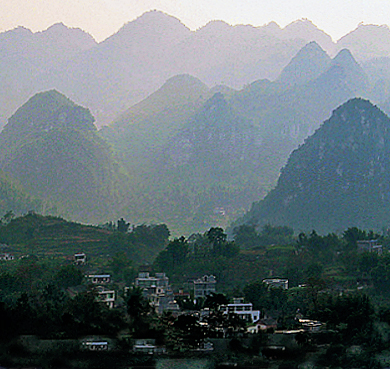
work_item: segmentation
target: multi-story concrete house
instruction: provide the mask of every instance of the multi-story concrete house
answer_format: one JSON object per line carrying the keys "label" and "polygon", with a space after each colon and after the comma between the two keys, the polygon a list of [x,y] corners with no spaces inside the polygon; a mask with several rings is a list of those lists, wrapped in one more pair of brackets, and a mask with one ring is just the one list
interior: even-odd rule
{"label": "multi-story concrete house", "polygon": [[246,321],[251,323],[255,323],[260,320],[261,311],[257,310],[253,310],[253,303],[244,303],[244,298],[234,298],[233,303],[225,305],[221,305],[220,310],[225,314],[233,313],[236,314]]}
{"label": "multi-story concrete house", "polygon": [[203,277],[198,279],[194,281],[194,298],[196,299],[202,297],[206,297],[206,296],[216,292],[216,277],[212,275],[204,275]]}

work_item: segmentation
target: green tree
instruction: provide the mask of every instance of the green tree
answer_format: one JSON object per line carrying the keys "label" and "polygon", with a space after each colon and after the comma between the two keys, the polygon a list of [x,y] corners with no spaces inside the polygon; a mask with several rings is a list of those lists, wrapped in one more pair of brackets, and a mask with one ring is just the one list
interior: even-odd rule
{"label": "green tree", "polygon": [[225,305],[229,303],[229,300],[226,295],[225,295],[221,293],[209,293],[211,294],[207,295],[203,306],[212,310],[217,311],[221,305]]}
{"label": "green tree", "polygon": [[259,235],[258,235],[254,226],[252,226],[244,224],[234,228],[233,232],[234,240],[238,246],[242,249],[252,249],[252,248],[260,246],[259,243]]}
{"label": "green tree", "polygon": [[239,247],[233,242],[227,242],[227,236],[222,228],[218,227],[213,227],[208,230],[205,235],[208,239],[212,246],[212,252],[213,256],[222,256],[230,258],[236,256],[239,252]]}
{"label": "green tree", "polygon": [[129,229],[130,225],[130,223],[127,223],[124,218],[120,218],[117,222],[117,230],[122,233],[127,233]]}
{"label": "green tree", "polygon": [[358,240],[367,240],[368,238],[367,232],[356,227],[351,227],[344,231],[342,238],[346,243],[348,249],[352,250],[356,250]]}
{"label": "green tree", "polygon": [[104,325],[105,313],[108,308],[103,304],[97,301],[97,295],[95,289],[88,289],[87,291],[77,294],[74,298],[69,300],[66,311],[70,314],[70,321],[73,322],[76,330],[76,336],[87,334],[91,334],[100,333]]}
{"label": "green tree", "polygon": [[360,255],[359,254],[358,264],[359,270],[362,274],[366,275],[370,275],[371,271],[378,265],[379,259],[378,255],[375,253],[371,253],[365,252]]}
{"label": "green tree", "polygon": [[185,263],[189,252],[189,248],[187,240],[183,237],[177,238],[172,241],[170,241],[166,249],[160,252],[155,262],[156,266],[162,270],[167,271],[171,271]]}
{"label": "green tree", "polygon": [[197,348],[202,341],[205,337],[205,331],[199,323],[197,318],[195,316],[186,314],[184,315],[179,315],[174,323],[174,327],[178,332],[182,339],[182,343],[184,343],[184,348],[181,344],[181,350],[191,348]]}
{"label": "green tree", "polygon": [[124,297],[126,304],[127,312],[130,319],[130,328],[134,335],[138,337],[144,336],[150,329],[150,321],[149,316],[152,311],[149,301],[143,296],[142,290],[138,287],[133,287],[127,291]]}
{"label": "green tree", "polygon": [[378,258],[376,266],[371,269],[370,272],[374,286],[379,293],[383,295],[387,295],[390,287],[390,255],[384,255]]}
{"label": "green tree", "polygon": [[15,218],[15,215],[12,210],[8,211],[7,211],[1,219],[0,222],[1,223],[5,225],[9,224],[11,221],[11,220]]}
{"label": "green tree", "polygon": [[262,230],[259,235],[259,240],[260,244],[264,246],[268,245],[277,244],[288,244],[292,242],[294,233],[293,229],[287,226],[273,226],[270,224],[265,224]]}
{"label": "green tree", "polygon": [[373,333],[374,311],[369,296],[356,294],[355,295],[351,295],[331,296],[322,303],[315,316],[320,320],[326,323],[330,329],[338,329],[342,335],[345,342],[351,341],[352,340],[358,344],[363,342],[369,340]]}
{"label": "green tree", "polygon": [[253,308],[256,310],[261,310],[268,306],[268,290],[266,285],[261,281],[257,281],[257,282],[252,283],[245,286],[243,290],[244,294],[245,300],[250,302],[253,304]]}
{"label": "green tree", "polygon": [[325,281],[323,278],[323,266],[318,263],[313,263],[307,267],[304,273],[305,277],[305,282],[309,300],[312,304],[315,311],[318,311],[318,306],[319,292],[325,288]]}
{"label": "green tree", "polygon": [[55,275],[53,280],[55,284],[59,287],[63,289],[67,289],[68,287],[77,286],[81,284],[84,278],[83,274],[76,266],[72,265],[66,265],[61,267]]}
{"label": "green tree", "polygon": [[126,251],[119,251],[114,255],[110,261],[110,267],[113,273],[115,280],[121,281],[125,281],[134,279],[135,275],[135,271],[132,266],[132,262],[127,255]]}

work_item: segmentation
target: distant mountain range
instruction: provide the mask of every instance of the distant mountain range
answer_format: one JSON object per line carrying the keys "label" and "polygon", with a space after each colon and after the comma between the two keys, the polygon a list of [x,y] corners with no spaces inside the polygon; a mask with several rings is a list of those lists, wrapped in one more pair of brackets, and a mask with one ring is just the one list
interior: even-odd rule
{"label": "distant mountain range", "polygon": [[37,92],[41,90],[45,81],[56,77],[51,71],[65,60],[70,60],[79,54],[97,45],[94,39],[88,34],[82,30],[69,28],[62,24],[56,24],[45,31],[34,33],[25,28],[21,27],[0,34],[0,127],[4,126],[7,120],[16,110],[20,105]]}
{"label": "distant mountain range", "polygon": [[222,84],[237,89],[260,79],[276,80],[283,69],[300,49],[313,40],[332,57],[343,48],[348,48],[369,73],[370,83],[378,89],[379,103],[389,98],[381,86],[390,80],[388,73],[382,71],[380,58],[388,58],[390,54],[390,33],[387,27],[361,25],[336,43],[325,33],[308,20],[298,20],[282,29],[275,22],[258,28],[248,25],[231,26],[221,21],[213,21],[196,31],[191,31],[176,18],[157,11],[151,11],[124,25],[116,34],[97,44],[91,36],[78,29],[71,29],[61,24],[57,24],[42,32],[34,33],[21,27],[0,34],[0,126],[4,125],[8,117],[34,93],[55,88],[64,93],[77,103],[90,108],[99,126],[110,124],[117,116],[161,87],[167,79],[179,74],[190,74],[210,86]]}
{"label": "distant mountain range", "polygon": [[304,84],[316,78],[317,78],[329,68],[331,64],[331,58],[314,40],[303,47],[292,59],[289,63],[282,71],[278,79],[279,82],[291,86]]}
{"label": "distant mountain range", "polygon": [[[386,111],[390,111],[390,75],[383,68],[388,62],[386,48],[359,48],[359,39],[380,33],[386,39],[387,27],[360,26],[337,43],[307,20],[296,21],[282,30],[275,22],[263,27],[231,26],[221,21],[211,22],[194,33],[175,18],[154,10],[127,24],[113,36],[98,44],[85,32],[58,24],[39,34],[20,28],[0,35],[3,68],[0,72],[0,100],[9,119],[0,136],[0,185],[9,195],[2,208],[12,207],[8,201],[12,197],[19,212],[41,209],[79,221],[100,222],[122,216],[134,223],[166,222],[174,234],[187,234],[217,225],[224,227],[247,210],[252,202],[260,200],[274,186],[291,152],[302,144],[338,106],[355,97],[368,98]],[[95,126],[95,114],[101,123],[111,123],[98,131]],[[357,61],[352,52],[341,45],[347,45],[358,53]]]}
{"label": "distant mountain range", "polygon": [[389,226],[390,218],[390,118],[368,101],[354,98],[335,110],[330,118],[301,146],[291,154],[286,165],[282,170],[277,186],[262,200],[253,204],[251,210],[236,224],[243,223],[259,226],[269,223],[275,225],[289,225],[297,231],[310,231],[314,229],[320,232],[331,232],[340,231],[353,226],[369,229],[380,230]]}
{"label": "distant mountain range", "polygon": [[[332,109],[353,97],[367,91],[367,77],[348,50],[342,50],[332,59],[313,41],[301,49],[286,67],[277,81],[260,80],[238,91],[222,86],[209,87],[198,79],[187,74],[170,78],[159,90],[121,114],[114,123],[98,132],[90,112],[54,90],[36,94],[11,117],[0,135],[0,167],[10,179],[17,180],[28,194],[48,204],[60,214],[68,216],[72,219],[93,222],[124,216],[134,223],[151,222],[165,222],[174,232],[185,233],[204,230],[215,225],[226,226],[273,187],[290,153],[309,135],[316,130]],[[310,67],[312,72],[305,75],[302,71]]]}
{"label": "distant mountain range", "polygon": [[[198,79],[188,75],[181,75],[171,78],[156,92],[121,115],[117,121],[101,130],[101,134],[109,141],[114,150],[117,159],[129,172],[134,180],[133,189],[138,193],[137,200],[132,199],[122,210],[122,214],[147,221],[165,221],[173,228],[178,227],[184,231],[204,229],[215,224],[226,225],[274,186],[279,175],[280,168],[285,164],[290,153],[318,128],[334,108],[351,98],[363,95],[368,89],[369,83],[366,75],[348,50],[342,50],[332,59],[313,41],[301,49],[286,67],[277,81],[260,80],[238,91],[218,86],[210,89]],[[303,73],[311,67],[311,73]]]}

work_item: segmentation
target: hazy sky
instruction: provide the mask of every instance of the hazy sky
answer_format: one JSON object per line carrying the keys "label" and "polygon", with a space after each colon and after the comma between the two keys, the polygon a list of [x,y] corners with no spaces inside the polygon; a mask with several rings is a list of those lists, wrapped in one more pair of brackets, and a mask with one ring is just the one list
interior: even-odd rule
{"label": "hazy sky", "polygon": [[390,24],[390,0],[256,0],[0,0],[0,32],[21,25],[36,31],[45,29],[57,22],[62,22],[71,27],[79,27],[91,33],[99,42],[118,30],[123,24],[136,18],[146,11],[153,9],[161,10],[180,19],[185,24],[193,30],[206,24],[209,20],[220,19],[232,24],[251,24],[259,26],[274,20],[283,27],[297,19],[307,18],[330,35],[336,40],[355,28],[361,22],[368,24]]}

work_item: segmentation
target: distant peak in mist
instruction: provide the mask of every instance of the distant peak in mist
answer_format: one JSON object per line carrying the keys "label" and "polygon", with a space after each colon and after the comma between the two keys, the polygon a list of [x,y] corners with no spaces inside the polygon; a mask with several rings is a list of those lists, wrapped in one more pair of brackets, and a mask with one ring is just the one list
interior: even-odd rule
{"label": "distant peak in mist", "polygon": [[165,24],[163,25],[172,24],[180,25],[183,27],[189,29],[184,23],[182,23],[180,19],[174,16],[168,14],[164,12],[157,10],[152,10],[147,12],[146,12],[134,20],[126,23],[122,28],[127,28],[130,24],[143,25],[147,25],[149,28],[152,23],[152,25]]}
{"label": "distant peak in mist", "polygon": [[211,20],[213,21],[209,21],[205,26],[201,27],[201,29],[205,29],[206,28],[214,30],[212,31],[216,30],[227,29],[233,27],[230,24],[222,20]]}
{"label": "distant peak in mist", "polygon": [[29,37],[34,34],[33,33],[31,30],[23,26],[19,26],[15,28],[14,29],[8,30],[4,32],[0,33],[0,36],[7,35],[15,35],[23,37]]}
{"label": "distant peak in mist", "polygon": [[70,28],[68,27],[62,22],[57,22],[59,23],[56,23],[50,26],[45,30],[47,31],[60,30],[64,30]]}
{"label": "distant peak in mist", "polygon": [[191,84],[197,83],[205,86],[205,84],[199,79],[189,74],[178,74],[180,75],[176,75],[168,79],[165,83],[165,85],[173,85],[178,83]]}
{"label": "distant peak in mist", "polygon": [[313,27],[317,28],[317,26],[310,20],[306,18],[300,18],[302,19],[298,19],[288,24],[285,28],[296,27],[300,27],[304,26],[309,27]]}
{"label": "distant peak in mist", "polygon": [[349,65],[353,64],[353,65],[357,64],[357,63],[351,52],[347,49],[345,48],[341,50],[340,50],[333,60],[334,65],[335,64],[343,65]]}
{"label": "distant peak in mist", "polygon": [[267,28],[271,30],[281,30],[281,27],[274,21],[272,21],[268,23],[261,27],[262,28]]}

